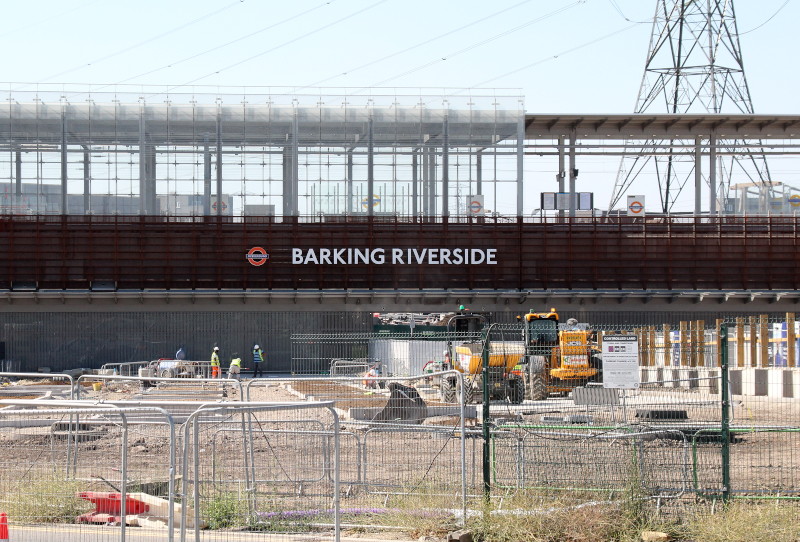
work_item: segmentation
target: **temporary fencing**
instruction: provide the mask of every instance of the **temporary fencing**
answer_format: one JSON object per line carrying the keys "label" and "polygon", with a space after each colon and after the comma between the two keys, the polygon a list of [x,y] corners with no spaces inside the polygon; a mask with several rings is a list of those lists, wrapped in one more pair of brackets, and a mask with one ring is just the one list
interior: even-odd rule
{"label": "temporary fencing", "polygon": [[[370,375],[355,377],[294,377],[288,380],[252,379],[246,385],[246,395],[250,400],[277,393],[297,401],[313,400],[331,402],[341,420],[342,430],[339,435],[342,525],[365,528],[407,527],[414,517],[456,526],[463,521],[468,498],[467,485],[472,468],[467,456],[465,419],[475,419],[476,407],[442,401],[435,383],[444,377],[454,378],[461,385],[461,374],[456,371],[443,371],[412,377],[381,377]],[[306,433],[317,434],[320,429],[310,426]]]}
{"label": "temporary fencing", "polygon": [[[291,535],[316,529],[325,540],[338,540],[339,527],[338,419],[329,404],[199,403],[162,402],[160,407],[143,406],[135,402],[100,403],[83,401],[21,400],[0,402],[0,441],[4,449],[0,471],[0,511],[8,515],[11,531],[24,532],[25,541],[58,540],[65,532],[77,532],[81,540],[136,540],[161,536],[166,540],[199,540],[201,529],[210,529],[203,539],[226,540],[232,530]],[[194,411],[178,427],[170,411],[185,412],[187,407]]]}
{"label": "temporary fencing", "polygon": [[[355,374],[236,380],[83,375],[71,386],[91,402],[49,398],[0,402],[0,443],[7,452],[0,456],[0,513],[7,513],[11,527],[29,529],[33,540],[52,540],[56,523],[78,523],[78,518],[111,519],[138,515],[141,527],[100,531],[90,523],[74,527],[88,540],[132,539],[159,523],[176,539],[232,540],[231,532],[264,533],[278,540],[307,532],[322,540],[336,540],[340,529],[457,528],[485,510],[485,502],[522,514],[556,494],[573,503],[619,503],[625,499],[680,507],[735,498],[800,499],[798,468],[800,385],[797,335],[775,336],[764,342],[755,334],[757,356],[741,358],[740,328],[735,317],[681,340],[643,325],[598,329],[588,348],[603,356],[602,374],[565,389],[565,381],[554,382],[546,399],[521,398],[477,385],[473,375],[446,369],[446,354],[459,348],[465,362],[488,365],[503,356],[562,358],[559,348],[524,345],[521,324],[488,327],[478,333],[400,337],[381,334],[329,337],[303,335],[296,368],[313,357],[313,370]],[[612,350],[620,336],[635,337],[638,346],[628,384],[612,374]],[[159,518],[138,510],[142,502],[167,508]],[[783,329],[784,318],[767,320],[767,329]],[[523,358],[511,370],[527,373]],[[407,366],[426,372],[403,376]]]}
{"label": "temporary fencing", "polygon": [[[479,391],[467,399],[464,437],[467,509],[476,503],[469,498],[478,495],[496,497],[523,492],[529,494],[554,491],[572,496],[633,494],[660,502],[705,499],[798,497],[797,462],[792,450],[797,448],[800,389],[800,330],[793,313],[782,317],[753,317],[684,322],[674,326],[621,325],[591,328],[592,350],[601,355],[606,338],[627,335],[636,337],[635,385],[605,388],[602,367],[597,377],[569,382],[548,379],[549,398],[540,402],[527,398],[516,405],[512,396],[490,400],[488,417],[484,414]],[[447,364],[446,354],[466,340],[452,333],[396,334],[383,333],[296,335],[293,365],[297,373],[324,372],[360,358],[367,360],[363,367],[379,367],[387,381],[402,381],[408,368],[434,370]],[[467,335],[468,341],[481,343],[468,354],[474,358],[511,355],[515,344],[524,345],[522,324],[507,324]],[[560,350],[529,348],[526,353],[542,357],[550,368]],[[386,430],[376,428],[365,435],[368,464],[377,447],[370,440]],[[425,396],[443,398],[435,383]],[[489,431],[468,428],[473,424],[481,425],[485,417]],[[339,405],[342,397],[330,397]]]}

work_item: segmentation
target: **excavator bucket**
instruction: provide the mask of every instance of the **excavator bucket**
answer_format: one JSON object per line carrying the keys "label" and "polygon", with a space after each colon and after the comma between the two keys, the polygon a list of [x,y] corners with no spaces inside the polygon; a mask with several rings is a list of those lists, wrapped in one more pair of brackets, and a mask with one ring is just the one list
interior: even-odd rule
{"label": "excavator bucket", "polygon": [[376,422],[397,423],[413,423],[420,424],[427,416],[427,405],[418,392],[416,388],[407,386],[394,382],[390,382],[387,386],[390,392],[390,396],[387,405],[379,412],[375,416],[372,421]]}

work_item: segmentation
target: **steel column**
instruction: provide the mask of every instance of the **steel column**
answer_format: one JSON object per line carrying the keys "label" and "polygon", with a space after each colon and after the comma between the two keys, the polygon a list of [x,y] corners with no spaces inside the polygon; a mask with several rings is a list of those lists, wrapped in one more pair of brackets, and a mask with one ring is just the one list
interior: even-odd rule
{"label": "steel column", "polygon": [[374,214],[374,210],[373,206],[374,200],[374,152],[373,129],[373,119],[371,115],[368,122],[367,145],[367,215],[371,218]]}
{"label": "steel column", "polygon": [[83,180],[84,180],[83,187],[83,208],[84,214],[89,214],[91,207],[91,156],[89,147],[84,147],[83,160],[84,171]]}
{"label": "steel column", "polygon": [[65,111],[62,108],[61,123],[61,138],[60,151],[61,159],[60,168],[61,190],[61,207],[60,212],[65,215],[68,213],[67,206],[67,140],[66,117]]}
{"label": "steel column", "polygon": [[204,170],[203,185],[204,189],[203,196],[203,212],[204,216],[209,216],[211,213],[211,195],[212,191],[211,186],[211,172],[212,168],[211,163],[211,155],[209,145],[209,134],[204,134],[203,158]]}
{"label": "steel column", "polygon": [[717,214],[717,143],[716,135],[712,134],[709,139],[709,165],[710,169],[709,174],[709,197],[710,201],[709,210],[709,214],[712,216]]}
{"label": "steel column", "polygon": [[221,114],[219,110],[216,119],[216,202],[217,206],[215,215],[221,216],[222,212],[222,200],[223,186],[222,188],[223,175],[222,166],[223,168],[222,153],[222,141]]}
{"label": "steel column", "polygon": [[448,118],[446,113],[445,116],[442,128],[443,132],[442,139],[442,209],[441,216],[445,218],[449,217],[449,139]]}
{"label": "steel column", "polygon": [[702,213],[701,203],[702,181],[702,141],[700,137],[696,137],[695,140],[695,151],[694,156],[695,162],[694,166],[695,188],[695,197],[694,212],[697,217]]}
{"label": "steel column", "polygon": [[576,138],[574,130],[570,135],[569,152],[569,192],[568,199],[569,217],[574,218],[576,209],[576,182],[577,174],[575,154]]}
{"label": "steel column", "polygon": [[146,215],[146,161],[145,138],[145,108],[143,103],[140,107],[139,132],[139,190],[139,207],[140,215]]}
{"label": "steel column", "polygon": [[524,143],[525,135],[524,116],[520,116],[518,122],[517,145],[516,156],[517,154],[517,216],[520,217],[524,214],[523,200],[524,196]]}

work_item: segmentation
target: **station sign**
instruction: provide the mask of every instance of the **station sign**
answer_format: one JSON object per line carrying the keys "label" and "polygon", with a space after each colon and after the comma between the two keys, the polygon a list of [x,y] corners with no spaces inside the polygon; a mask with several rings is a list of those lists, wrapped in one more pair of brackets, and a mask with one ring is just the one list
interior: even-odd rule
{"label": "station sign", "polygon": [[645,195],[628,195],[627,198],[627,216],[645,216]]}
{"label": "station sign", "polygon": [[485,214],[484,201],[484,195],[473,195],[468,197],[468,206],[467,208],[468,216],[482,216]]}

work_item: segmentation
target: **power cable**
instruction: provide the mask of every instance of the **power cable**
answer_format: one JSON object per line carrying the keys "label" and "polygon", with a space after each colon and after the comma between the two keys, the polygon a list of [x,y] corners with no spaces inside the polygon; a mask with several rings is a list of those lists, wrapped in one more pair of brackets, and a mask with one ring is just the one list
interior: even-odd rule
{"label": "power cable", "polygon": [[472,26],[482,23],[489,19],[516,8],[531,1],[532,0],[523,0],[523,1],[483,17],[454,29],[423,41],[411,46],[345,71],[336,75],[315,82],[300,88],[315,87],[341,76],[345,76],[362,69],[379,63],[410,51],[438,40],[461,31]]}
{"label": "power cable", "polygon": [[481,87],[486,84],[508,76],[551,60],[555,60],[561,57],[592,45],[638,26],[640,23],[635,23],[621,29],[584,43],[575,47],[565,50],[554,55],[543,58],[534,62],[500,75],[483,81],[470,88],[476,88]]}
{"label": "power cable", "polygon": [[54,19],[61,19],[66,15],[75,11],[77,11],[98,3],[102,0],[94,0],[65,11],[37,20],[31,24],[16,26],[7,32],[0,34],[0,38],[37,26]]}
{"label": "power cable", "polygon": [[378,6],[389,0],[379,0],[373,4],[352,13],[336,20],[316,28],[306,33],[275,46],[271,48],[248,57],[244,59],[228,65],[202,76],[172,88],[170,90],[190,85],[196,82],[243,64],[303,39],[307,37],[327,29],[340,23],[357,16]]}
{"label": "power cable", "polygon": [[318,9],[331,4],[334,0],[327,0],[327,1],[277,22],[271,24],[253,32],[219,45],[162,66],[139,74],[120,81],[116,84],[122,84],[132,80],[137,79],[167,68],[171,68],[182,63],[221,49],[249,38],[306,15]]}
{"label": "power cable", "polygon": [[219,9],[214,11],[162,33],[99,58],[90,62],[73,67],[48,77],[39,82],[43,83],[86,67],[92,66],[101,62],[128,52],[174,33],[208,18],[212,17],[237,5],[241,5],[244,0],[237,0]]}
{"label": "power cable", "polygon": [[608,0],[617,12],[625,21],[633,23],[642,24],[651,24],[653,20],[641,21],[636,21],[632,20],[626,16],[620,7],[616,0]]}
{"label": "power cable", "polygon": [[570,4],[543,15],[510,29],[443,56],[434,60],[406,71],[400,74],[383,80],[374,84],[366,88],[379,87],[389,82],[447,60],[484,45],[554,16],[582,4],[586,4],[586,0],[579,0]]}
{"label": "power cable", "polygon": [[773,19],[789,4],[790,0],[786,0],[771,16],[762,23],[755,27],[747,31],[739,33],[739,36],[747,34],[759,29],[769,23]]}

